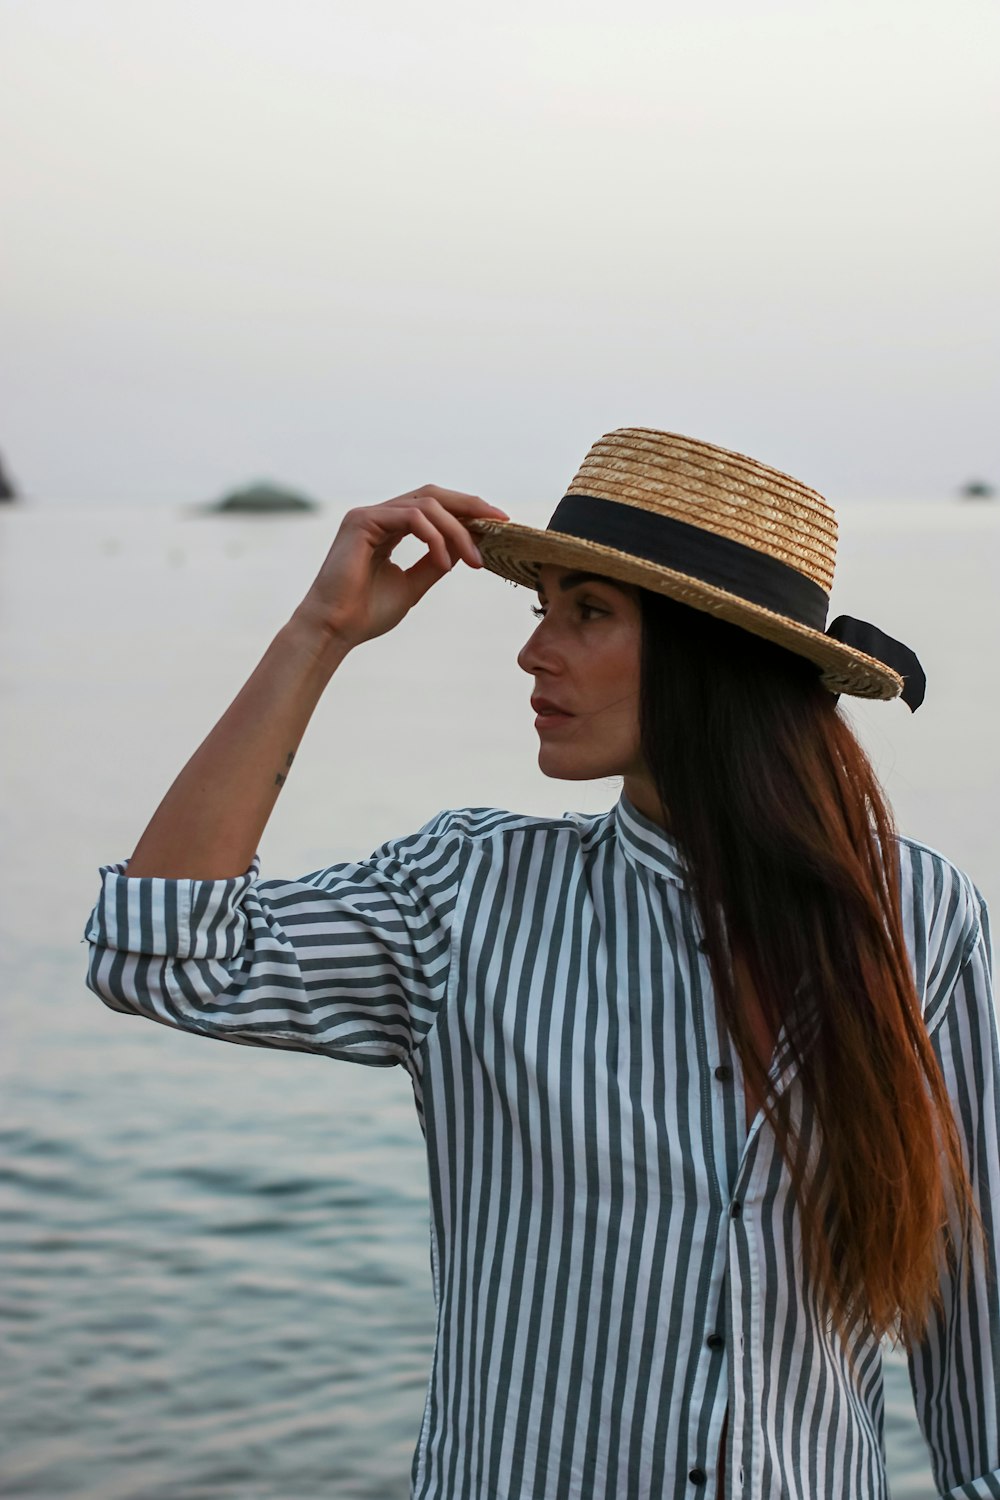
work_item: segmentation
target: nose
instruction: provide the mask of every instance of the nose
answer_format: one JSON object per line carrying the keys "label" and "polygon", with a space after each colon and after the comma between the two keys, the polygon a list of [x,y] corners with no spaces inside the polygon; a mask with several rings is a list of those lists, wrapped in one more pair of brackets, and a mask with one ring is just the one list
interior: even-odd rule
{"label": "nose", "polygon": [[517,664],[527,675],[554,674],[559,670],[559,659],[554,649],[551,632],[546,630],[546,620],[542,618],[517,655]]}

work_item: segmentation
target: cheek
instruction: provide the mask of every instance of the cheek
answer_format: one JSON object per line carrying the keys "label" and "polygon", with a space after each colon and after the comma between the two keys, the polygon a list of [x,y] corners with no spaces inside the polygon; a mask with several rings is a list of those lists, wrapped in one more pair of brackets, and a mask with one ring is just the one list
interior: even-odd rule
{"label": "cheek", "polygon": [[640,681],[640,657],[638,636],[632,631],[623,632],[620,638],[610,643],[610,649],[601,664],[601,675],[604,683],[613,693],[615,698],[637,700]]}
{"label": "cheek", "polygon": [[627,637],[590,662],[592,702],[605,713],[608,728],[613,721],[616,733],[636,737],[639,731],[639,706],[640,672],[637,644]]}

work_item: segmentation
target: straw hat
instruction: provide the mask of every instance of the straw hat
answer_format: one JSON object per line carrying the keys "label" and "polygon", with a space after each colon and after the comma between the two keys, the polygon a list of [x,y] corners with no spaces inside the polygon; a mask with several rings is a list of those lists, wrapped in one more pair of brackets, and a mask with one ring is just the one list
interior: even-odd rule
{"label": "straw hat", "polygon": [[901,697],[913,711],[923,699],[924,674],[914,653],[870,624],[843,616],[826,626],[836,553],[837,525],[833,509],[819,494],[785,474],[738,453],[675,434],[647,428],[622,428],[604,435],[592,447],[545,530],[507,522],[477,520],[470,523],[487,569],[534,590],[542,564],[582,569],[658,592],[724,619],[816,662],[823,682],[833,692],[880,699]]}

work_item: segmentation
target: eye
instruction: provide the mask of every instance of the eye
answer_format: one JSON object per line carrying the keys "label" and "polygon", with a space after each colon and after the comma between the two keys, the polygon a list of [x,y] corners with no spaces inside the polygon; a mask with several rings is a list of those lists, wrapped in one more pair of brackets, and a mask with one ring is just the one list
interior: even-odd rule
{"label": "eye", "polygon": [[581,601],[578,606],[585,618],[602,617],[609,612],[595,605]]}
{"label": "eye", "polygon": [[[586,623],[592,619],[606,616],[610,611],[594,604],[588,603],[582,600],[576,600],[576,608]],[[544,618],[547,612],[546,606],[539,604],[530,607],[530,613],[537,619]]]}

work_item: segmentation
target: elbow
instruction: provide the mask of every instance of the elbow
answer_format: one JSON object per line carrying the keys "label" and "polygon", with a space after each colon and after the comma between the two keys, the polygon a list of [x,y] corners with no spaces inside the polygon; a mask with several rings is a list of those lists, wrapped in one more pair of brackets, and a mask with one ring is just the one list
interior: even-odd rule
{"label": "elbow", "polygon": [[120,1013],[141,1014],[142,1010],[133,978],[128,975],[125,955],[113,949],[91,943],[85,979],[86,985],[108,1008]]}

